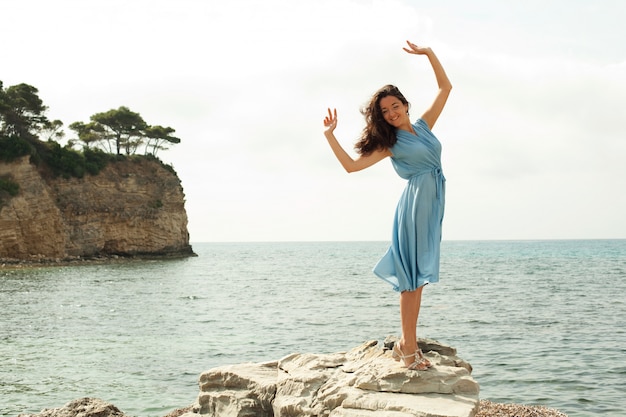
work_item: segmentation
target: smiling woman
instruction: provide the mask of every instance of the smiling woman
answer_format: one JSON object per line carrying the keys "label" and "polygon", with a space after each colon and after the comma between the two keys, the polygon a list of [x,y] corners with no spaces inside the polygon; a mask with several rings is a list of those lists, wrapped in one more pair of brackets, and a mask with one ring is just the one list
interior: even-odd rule
{"label": "smiling woman", "polygon": [[431,366],[417,344],[416,329],[424,285],[439,282],[439,266],[441,231],[445,201],[445,180],[441,167],[441,145],[431,130],[443,110],[452,86],[439,60],[430,48],[420,47],[408,41],[404,51],[410,54],[427,56],[434,71],[439,89],[432,103],[413,125],[410,120],[408,102],[396,86],[387,85],[377,91],[363,110],[366,122],[361,138],[355,147],[360,155],[354,160],[341,146],[333,134],[337,124],[337,112],[329,110],[324,122],[326,139],[338,160],[347,172],[361,171],[390,156],[397,174],[408,182],[397,206],[390,247],[374,269],[375,274],[392,285],[394,290],[400,292],[400,311],[402,331],[402,338],[394,347],[393,353],[396,360],[402,360],[407,368],[413,370],[424,370]]}

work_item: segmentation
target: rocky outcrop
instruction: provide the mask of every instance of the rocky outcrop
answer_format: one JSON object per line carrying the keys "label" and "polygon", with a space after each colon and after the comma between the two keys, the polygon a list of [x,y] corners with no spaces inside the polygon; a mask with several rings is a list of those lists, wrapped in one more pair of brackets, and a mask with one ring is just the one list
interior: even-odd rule
{"label": "rocky outcrop", "polygon": [[477,414],[479,386],[470,375],[472,366],[456,356],[453,348],[430,341],[421,341],[420,345],[434,366],[427,371],[410,371],[391,359],[389,348],[393,343],[386,343],[382,349],[373,340],[344,353],[326,354],[292,354],[278,361],[254,364],[244,364],[224,366],[207,371],[200,376],[200,393],[192,412],[186,413],[185,417],[215,416],[224,417],[272,416],[281,417],[310,416],[353,417],[357,416],[400,417],[418,416],[427,417],[471,417]]}
{"label": "rocky outcrop", "polygon": [[[568,417],[556,409],[515,404],[500,404],[478,399],[479,387],[470,375],[472,368],[468,363],[457,357],[455,349],[431,340],[420,339],[420,346],[434,366],[426,371],[409,371],[391,359],[389,349],[393,346],[394,338],[388,338],[381,349],[376,341],[367,342],[347,352],[331,354],[291,354],[278,361],[222,366],[203,373],[200,377],[200,391],[196,404],[172,411],[164,417],[294,417],[299,416],[358,417]],[[68,403],[63,407],[43,410],[37,414],[21,414],[17,417],[128,417],[115,406],[95,398],[82,398]]]}
{"label": "rocky outcrop", "polygon": [[21,414],[17,417],[127,417],[124,413],[119,410],[116,406],[96,398],[81,398],[70,402],[59,408],[45,409],[37,414]]}
{"label": "rocky outcrop", "polygon": [[11,260],[52,260],[117,255],[127,256],[140,255],[192,255],[188,232],[183,189],[177,176],[157,161],[142,159],[112,162],[97,176],[86,175],[83,179],[45,178],[29,160],[29,156],[10,163],[0,163],[0,177],[8,178],[19,185],[19,194],[9,199],[4,199],[0,206],[0,259]]}

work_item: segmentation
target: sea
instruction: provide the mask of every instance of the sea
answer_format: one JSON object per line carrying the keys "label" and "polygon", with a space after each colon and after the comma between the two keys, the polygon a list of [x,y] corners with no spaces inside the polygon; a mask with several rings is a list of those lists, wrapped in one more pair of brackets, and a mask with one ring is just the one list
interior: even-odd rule
{"label": "sea", "polygon": [[[371,269],[387,248],[387,242],[275,242],[267,243],[193,243],[197,257],[165,260],[131,260],[94,264],[14,269],[0,268],[0,416],[13,416],[59,407],[72,400],[92,396],[114,404],[129,416],[160,417],[175,409],[193,404],[199,392],[198,379],[202,372],[221,365],[276,360],[294,352],[331,353],[345,351],[371,339],[382,342],[387,335],[400,335],[398,296],[387,283],[374,276]],[[442,241],[440,282],[425,287],[417,334],[457,348],[458,355],[473,365],[473,377],[480,385],[480,398],[496,402],[541,405],[558,409],[570,416],[626,416],[626,240],[558,240],[549,241]]]}

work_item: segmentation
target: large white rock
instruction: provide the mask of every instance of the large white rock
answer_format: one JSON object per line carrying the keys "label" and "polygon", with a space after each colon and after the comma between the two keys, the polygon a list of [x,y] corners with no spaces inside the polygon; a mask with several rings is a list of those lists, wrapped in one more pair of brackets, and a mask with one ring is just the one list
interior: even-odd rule
{"label": "large white rock", "polygon": [[203,373],[200,377],[199,384],[201,389],[198,399],[198,413],[202,415],[217,416],[248,416],[269,417],[273,415],[272,404],[276,392],[277,370],[277,361],[257,364],[250,363],[245,364],[222,366]]}
{"label": "large white rock", "polygon": [[[196,416],[237,417],[260,416],[290,417],[313,416],[345,417],[360,416],[393,417],[413,416],[432,417],[472,417],[478,412],[479,398],[479,386],[471,376],[471,365],[457,357],[454,349],[431,340],[420,340],[420,345],[434,366],[427,371],[410,371],[392,359],[388,342],[382,349],[376,341],[367,342],[347,352],[331,354],[291,354],[276,362],[223,366],[203,373],[200,378],[200,392],[195,408]],[[185,417],[193,417],[194,413],[187,413]]]}

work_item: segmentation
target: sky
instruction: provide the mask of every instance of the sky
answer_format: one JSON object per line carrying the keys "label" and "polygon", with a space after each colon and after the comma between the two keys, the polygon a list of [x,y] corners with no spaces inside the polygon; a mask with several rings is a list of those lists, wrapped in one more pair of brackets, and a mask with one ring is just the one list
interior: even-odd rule
{"label": "sky", "polygon": [[157,155],[176,169],[185,192],[191,242],[287,241],[384,241],[390,238],[394,210],[404,185],[387,159],[362,172],[347,174],[334,157],[324,137],[322,123],[328,107],[338,108],[337,138],[350,153],[364,125],[360,109],[381,85],[396,84],[411,103],[411,115],[415,120],[435,97],[436,83],[427,58],[403,52],[404,40],[431,47],[443,64],[454,87],[434,132],[443,144],[442,164],[447,183],[443,240],[589,239],[626,237],[626,2],[619,0],[500,1],[496,0],[376,0],[226,0],[0,0],[2,52],[0,78],[6,87],[24,82],[37,88],[51,119],[60,119],[67,126],[76,121],[87,122],[92,114],[123,106],[141,114],[147,123],[172,127],[182,142]]}

